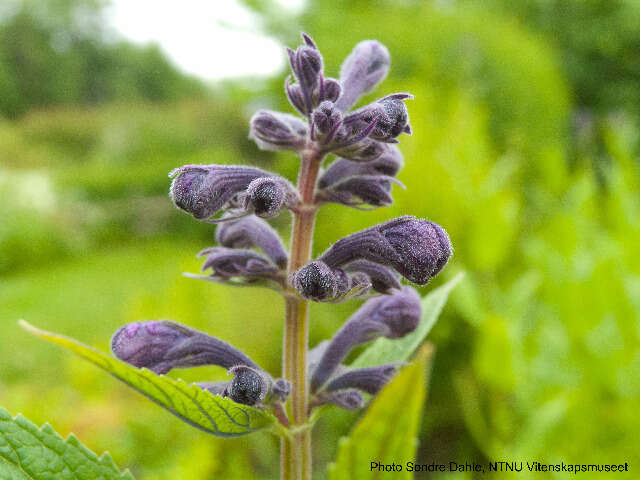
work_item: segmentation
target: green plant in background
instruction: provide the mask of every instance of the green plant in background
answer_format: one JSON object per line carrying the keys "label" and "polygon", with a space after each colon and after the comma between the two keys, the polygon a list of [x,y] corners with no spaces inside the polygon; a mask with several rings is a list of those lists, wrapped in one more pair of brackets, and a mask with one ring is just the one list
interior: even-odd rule
{"label": "green plant in background", "polygon": [[[313,40],[303,33],[304,45],[288,51],[295,81],[286,80],[285,88],[289,101],[305,119],[273,111],[258,111],[251,120],[251,136],[263,150],[295,150],[301,161],[297,188],[284,178],[254,167],[215,165],[187,165],[172,171],[171,197],[177,206],[203,222],[220,223],[215,235],[221,246],[205,249],[203,271],[212,270],[209,275],[193,277],[234,286],[264,286],[281,293],[285,301],[282,378],[274,378],[239,349],[199,331],[170,321],[136,322],[123,327],[113,336],[111,348],[119,361],[68,338],[40,330],[24,322],[23,326],[33,333],[68,348],[108,372],[191,425],[219,437],[237,437],[267,428],[281,437],[281,478],[311,478],[311,431],[318,416],[331,404],[350,411],[363,408],[368,398],[383,390],[350,438],[344,441],[331,474],[335,478],[363,477],[363,473],[349,472],[362,429],[370,431],[369,423],[378,426],[379,434],[368,435],[367,442],[377,446],[393,445],[382,458],[395,463],[394,454],[412,460],[425,392],[424,373],[429,355],[424,349],[413,366],[388,383],[425,339],[456,280],[440,288],[421,301],[415,289],[401,284],[399,276],[423,286],[442,270],[453,253],[448,234],[436,223],[405,215],[344,237],[311,262],[311,251],[316,213],[323,204],[335,203],[357,208],[391,205],[391,188],[403,163],[396,137],[411,132],[405,100],[412,96],[402,93],[391,94],[352,112],[348,112],[360,96],[371,91],[387,74],[390,62],[388,50],[376,41],[361,41],[343,63],[339,81],[323,76],[323,60]],[[308,351],[309,301],[334,303],[361,297],[372,297],[328,340]],[[227,369],[232,380],[191,384],[165,376],[171,369],[215,365]],[[294,217],[289,252],[264,218],[275,218],[286,208]],[[388,413],[398,398],[406,398],[408,407],[402,429],[388,419]],[[378,339],[348,366],[343,363],[353,348]],[[5,462],[16,469],[23,460],[5,455]],[[325,170],[322,163],[329,154],[338,156]]]}

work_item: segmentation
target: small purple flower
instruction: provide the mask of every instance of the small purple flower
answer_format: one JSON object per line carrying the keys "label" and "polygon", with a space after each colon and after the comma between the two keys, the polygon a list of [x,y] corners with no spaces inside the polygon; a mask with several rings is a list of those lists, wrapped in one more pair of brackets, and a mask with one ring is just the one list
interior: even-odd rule
{"label": "small purple flower", "polygon": [[321,388],[333,374],[354,347],[382,336],[391,339],[403,337],[414,330],[419,323],[422,312],[420,297],[412,287],[405,287],[400,290],[396,290],[390,295],[376,297],[369,300],[357,311],[350,318],[334,336],[328,344],[322,346],[323,352],[311,376],[311,388],[314,392]]}
{"label": "small purple flower", "polygon": [[451,243],[447,234],[439,225],[424,219],[418,219],[412,216],[402,216],[348,236],[338,241],[323,254],[318,260],[325,263],[330,269],[337,268],[355,260],[362,259],[392,267],[408,280],[423,286],[444,267],[453,253]]}
{"label": "small purple flower", "polygon": [[215,165],[187,165],[170,171],[169,177],[174,177],[170,189],[170,195],[176,206],[189,213],[198,219],[205,219],[217,213],[240,192],[244,191],[254,179],[271,175],[267,172],[253,167]]}
{"label": "small purple flower", "polygon": [[200,252],[197,256],[207,256],[202,268],[202,272],[211,269],[212,273],[208,276],[204,277],[195,276],[199,278],[215,281],[223,281],[235,278],[239,278],[247,282],[262,278],[278,281],[281,274],[280,269],[267,258],[251,250],[226,248],[220,247],[210,247]]}
{"label": "small purple flower", "polygon": [[338,108],[343,112],[351,108],[362,95],[371,92],[387,75],[390,63],[390,56],[386,47],[377,41],[367,40],[357,44],[342,65],[340,75],[340,82],[342,86],[342,94],[337,103]]}
{"label": "small purple flower", "polygon": [[400,182],[392,177],[381,175],[359,175],[346,178],[318,192],[316,196],[317,201],[331,202],[353,207],[359,207],[363,205],[369,205],[373,207],[390,206],[393,202],[391,195],[391,186],[393,182],[402,186]]}
{"label": "small purple flower", "polygon": [[198,331],[170,321],[150,321],[131,323],[120,328],[114,335],[111,342],[111,347],[115,356],[124,361],[139,368],[147,368],[159,374],[164,374],[175,368],[184,368],[205,365],[217,365],[227,369],[239,365],[246,365],[255,368],[259,368],[248,356],[227,343]]}
{"label": "small purple flower", "polygon": [[250,125],[250,133],[249,138],[253,139],[260,148],[264,150],[276,151],[283,150],[298,150],[304,147],[306,142],[307,128],[306,124],[297,117],[284,113],[264,110],[260,110],[251,118]]}
{"label": "small purple flower", "polygon": [[385,149],[384,153],[374,160],[367,162],[356,162],[341,158],[334,161],[321,175],[318,182],[318,187],[322,189],[334,184],[346,178],[355,176],[366,175],[381,175],[393,177],[399,172],[403,165],[403,158],[401,153],[397,146],[393,145],[388,145]]}
{"label": "small purple flower", "polygon": [[285,268],[288,262],[288,255],[280,238],[276,231],[265,221],[254,216],[247,216],[236,220],[222,223],[216,229],[216,239],[219,244],[225,247],[237,249],[252,248],[256,247],[261,249],[278,267]]}
{"label": "small purple flower", "polygon": [[[348,126],[351,132],[351,135],[355,135],[359,132],[371,129],[367,136],[373,139],[385,142],[397,143],[396,137],[403,133],[410,134],[409,117],[407,108],[403,101],[404,100],[413,98],[412,95],[404,93],[395,93],[382,98],[350,114],[344,118],[343,125]],[[375,125],[371,128],[372,123]]]}
{"label": "small purple flower", "polygon": [[392,378],[402,364],[398,363],[351,370],[345,373],[338,375],[327,384],[326,389],[327,392],[349,389],[357,389],[373,395],[377,394]]}
{"label": "small purple flower", "polygon": [[270,176],[256,179],[249,184],[247,188],[243,206],[245,211],[253,213],[259,217],[264,218],[272,218],[277,216],[281,212],[283,208],[294,208],[299,202],[299,198],[297,192],[291,183],[287,180],[278,176]]}

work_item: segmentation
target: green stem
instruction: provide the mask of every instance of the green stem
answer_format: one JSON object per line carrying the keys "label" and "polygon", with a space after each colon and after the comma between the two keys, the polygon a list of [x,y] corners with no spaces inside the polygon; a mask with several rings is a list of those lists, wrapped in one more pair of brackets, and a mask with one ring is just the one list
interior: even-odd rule
{"label": "green stem", "polygon": [[[290,402],[291,419],[293,427],[305,424],[307,420],[309,389],[307,374],[308,329],[308,303],[292,293],[286,297],[286,310],[283,345],[283,376],[293,384]],[[290,248],[289,274],[309,262],[311,258],[313,234],[316,212],[314,201],[315,186],[322,159],[314,150],[302,152],[298,184],[301,202],[297,211],[293,213],[293,223]],[[311,479],[311,429],[303,429],[288,439],[281,440],[281,479],[307,480]]]}

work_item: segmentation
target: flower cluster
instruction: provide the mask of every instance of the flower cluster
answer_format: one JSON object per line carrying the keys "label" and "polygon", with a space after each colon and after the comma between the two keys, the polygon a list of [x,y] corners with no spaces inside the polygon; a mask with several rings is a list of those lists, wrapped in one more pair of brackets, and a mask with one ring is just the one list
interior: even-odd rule
{"label": "flower cluster", "polygon": [[[329,155],[335,156],[332,163],[319,171],[310,200],[285,178],[255,167],[218,165],[188,165],[172,170],[170,195],[175,205],[197,219],[218,224],[216,238],[218,246],[202,250],[204,275],[190,276],[233,285],[267,285],[301,301],[337,302],[356,297],[369,298],[330,340],[322,342],[309,352],[310,408],[329,403],[348,409],[362,408],[366,395],[375,395],[400,367],[398,363],[350,370],[343,362],[353,347],[380,337],[398,339],[415,330],[421,319],[421,301],[415,289],[401,283],[402,278],[422,286],[441,271],[453,253],[446,230],[431,221],[410,216],[399,217],[340,239],[319,257],[291,272],[289,254],[277,232],[265,221],[289,209],[294,215],[315,210],[330,202],[357,208],[373,208],[392,205],[391,185],[403,185],[395,178],[403,165],[403,157],[396,144],[400,135],[412,133],[405,101],[413,97],[406,93],[394,93],[351,111],[361,96],[372,91],[386,76],[390,63],[389,51],[377,41],[364,41],[358,44],[342,65],[339,79],[324,77],[324,61],[314,41],[303,33],[303,45],[288,51],[293,76],[285,80],[286,97],[301,116],[265,110],[258,111],[250,120],[250,136],[261,149],[297,151],[302,157],[312,151],[313,161],[321,162]],[[163,374],[173,369],[215,364],[224,368],[234,377],[228,382],[200,383],[200,387],[247,405],[265,407],[285,401],[292,387],[285,379],[274,379],[241,351],[218,339],[176,323],[165,321],[133,323],[120,329],[112,339],[113,354],[128,363]]]}

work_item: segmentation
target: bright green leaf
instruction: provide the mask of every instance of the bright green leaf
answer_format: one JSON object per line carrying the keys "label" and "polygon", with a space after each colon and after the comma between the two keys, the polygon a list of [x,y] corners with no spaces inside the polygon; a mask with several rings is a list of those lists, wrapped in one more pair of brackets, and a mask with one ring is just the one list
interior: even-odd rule
{"label": "bright green leaf", "polygon": [[357,368],[379,365],[394,362],[404,362],[410,357],[423,341],[436,322],[444,306],[451,291],[465,275],[461,272],[447,283],[432,291],[422,299],[422,305],[423,312],[421,320],[416,330],[403,338],[390,340],[385,338],[380,338],[373,342],[350,366]]}
{"label": "bright green leaf", "polygon": [[418,442],[417,437],[420,427],[422,411],[426,395],[426,373],[433,349],[426,345],[420,349],[414,362],[405,368],[376,396],[365,415],[359,421],[349,436],[340,440],[336,462],[329,467],[329,480],[367,479],[382,478],[380,473],[370,468],[372,462],[379,462],[383,464],[399,463],[403,467],[402,471],[392,474],[394,479],[411,479],[414,475],[407,470],[407,462],[414,462]]}
{"label": "bright green leaf", "polygon": [[163,375],[158,375],[147,369],[138,369],[72,339],[64,336],[38,329],[21,320],[21,325],[30,332],[70,350],[106,371],[191,425],[214,435],[222,437],[234,437],[244,435],[272,425],[275,419],[271,414],[263,410],[233,402],[231,399],[215,395],[192,384],[188,384],[180,379],[176,380]]}
{"label": "bright green leaf", "polygon": [[81,444],[73,434],[69,435],[65,440],[46,423],[41,429],[19,414],[14,418],[4,409],[0,407],[0,480],[133,480],[133,476],[128,472],[120,472],[109,455],[105,453],[100,457]]}

